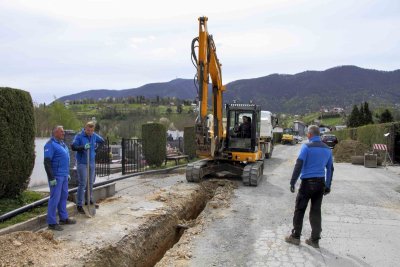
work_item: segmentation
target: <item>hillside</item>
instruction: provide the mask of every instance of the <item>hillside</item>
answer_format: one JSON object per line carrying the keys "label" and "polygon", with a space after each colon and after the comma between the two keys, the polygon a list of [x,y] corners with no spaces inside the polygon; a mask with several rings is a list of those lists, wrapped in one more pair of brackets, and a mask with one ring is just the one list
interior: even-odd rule
{"label": "hillside", "polygon": [[[235,100],[246,102],[253,100],[264,108],[275,112],[302,113],[320,110],[321,106],[329,107],[336,106],[348,108],[363,101],[369,101],[371,105],[392,104],[400,103],[400,70],[390,71],[382,71],[365,69],[354,66],[342,66],[320,71],[307,71],[293,75],[281,74],[274,74],[258,78],[239,80],[227,84],[227,90],[224,96],[224,102]],[[175,97],[183,99],[194,99],[196,95],[196,90],[192,79],[176,79],[169,82],[147,84],[137,88],[121,90],[92,90],[62,97],[58,101],[82,99],[86,98],[123,97],[141,95],[147,97]]]}

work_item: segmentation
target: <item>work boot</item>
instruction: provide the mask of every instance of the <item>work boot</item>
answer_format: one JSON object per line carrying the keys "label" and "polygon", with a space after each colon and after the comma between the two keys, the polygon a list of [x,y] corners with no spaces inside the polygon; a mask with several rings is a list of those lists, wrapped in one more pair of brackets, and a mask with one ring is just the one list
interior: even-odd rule
{"label": "work boot", "polygon": [[48,229],[57,231],[61,231],[64,229],[58,224],[49,224],[48,227]]}
{"label": "work boot", "polygon": [[290,236],[285,237],[285,241],[288,243],[290,243],[298,246],[299,244],[300,246],[300,238],[296,238],[292,235],[288,235]]}
{"label": "work boot", "polygon": [[76,224],[76,220],[68,218],[65,220],[60,220],[59,223],[61,225],[67,225]]}
{"label": "work boot", "polygon": [[310,238],[308,239],[307,240],[306,238],[305,243],[315,248],[320,248],[319,245],[319,240],[314,240]]}
{"label": "work boot", "polygon": [[82,214],[86,214],[85,213],[83,209],[82,206],[77,206],[77,209],[78,213]]}

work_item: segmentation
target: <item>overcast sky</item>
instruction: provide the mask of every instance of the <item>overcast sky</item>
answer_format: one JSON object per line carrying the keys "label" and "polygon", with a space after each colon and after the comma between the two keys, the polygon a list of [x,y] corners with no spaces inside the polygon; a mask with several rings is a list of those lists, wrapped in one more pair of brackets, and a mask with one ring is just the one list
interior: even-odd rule
{"label": "overcast sky", "polygon": [[190,60],[190,45],[193,38],[198,35],[198,16],[209,16],[208,28],[216,43],[218,56],[223,66],[223,84],[240,79],[260,77],[275,73],[293,74],[307,70],[323,70],[340,65],[356,65],[361,67],[383,70],[400,69],[400,0],[354,1],[350,0],[280,1],[256,0],[241,1],[231,0],[170,0],[166,1],[98,0],[0,0],[0,85],[23,89],[31,92],[34,102],[49,102],[58,97],[91,89],[122,89],[138,87],[147,83],[169,81],[176,78],[193,78],[195,70]]}

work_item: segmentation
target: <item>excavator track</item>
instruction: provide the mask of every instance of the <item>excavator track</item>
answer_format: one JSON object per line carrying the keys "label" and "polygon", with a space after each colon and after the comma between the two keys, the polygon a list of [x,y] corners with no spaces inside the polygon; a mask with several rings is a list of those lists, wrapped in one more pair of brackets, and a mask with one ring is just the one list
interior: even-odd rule
{"label": "excavator track", "polygon": [[188,182],[192,182],[199,183],[202,179],[204,175],[202,170],[206,165],[207,167],[207,161],[200,161],[192,163],[191,163],[187,165],[186,170],[186,178]]}
{"label": "excavator track", "polygon": [[249,186],[257,186],[261,177],[262,177],[263,173],[264,166],[264,162],[260,161],[257,162],[251,163],[250,163],[245,166],[243,170],[242,179],[244,185]]}

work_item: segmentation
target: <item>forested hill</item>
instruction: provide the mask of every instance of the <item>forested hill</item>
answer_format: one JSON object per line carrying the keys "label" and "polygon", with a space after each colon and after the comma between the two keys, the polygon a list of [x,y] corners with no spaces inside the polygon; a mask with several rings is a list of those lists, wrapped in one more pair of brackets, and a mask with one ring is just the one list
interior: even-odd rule
{"label": "forested hill", "polygon": [[[227,90],[224,96],[224,102],[230,102],[235,99],[241,102],[247,102],[251,100],[266,109],[276,112],[301,113],[319,110],[322,106],[329,107],[350,107],[363,101],[369,101],[372,105],[381,104],[391,104],[400,103],[400,70],[390,71],[382,71],[365,69],[354,66],[342,66],[320,71],[307,71],[293,75],[279,74],[273,74],[258,78],[239,80],[227,84]],[[90,98],[95,99],[109,97],[124,97],[141,95],[146,97],[175,97],[183,99],[194,99],[197,93],[192,79],[176,79],[169,82],[147,84],[139,88],[122,90],[91,90],[72,95],[61,97],[60,101]]]}

